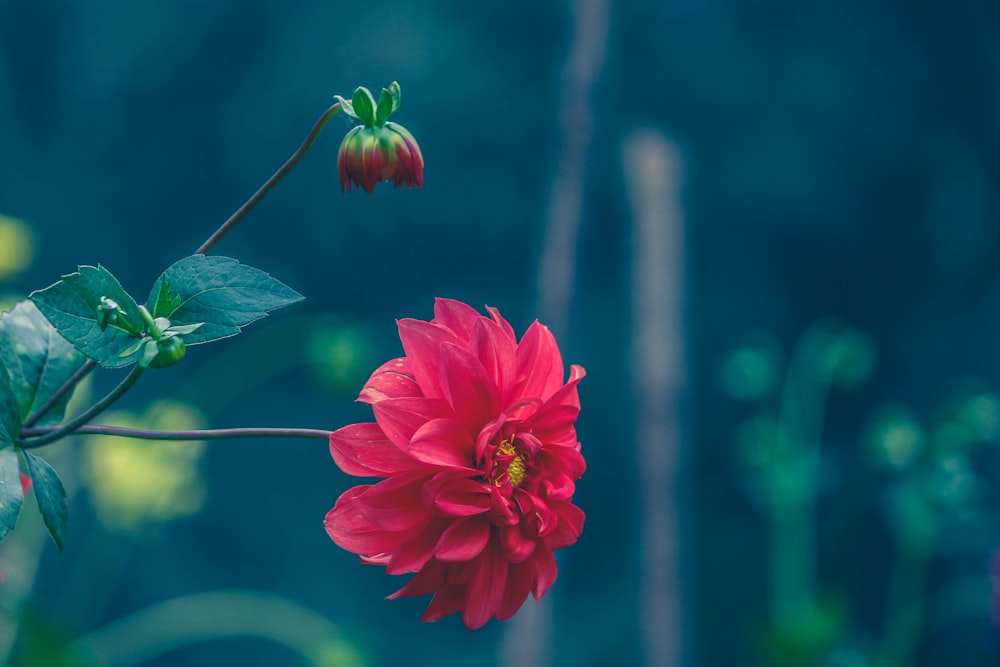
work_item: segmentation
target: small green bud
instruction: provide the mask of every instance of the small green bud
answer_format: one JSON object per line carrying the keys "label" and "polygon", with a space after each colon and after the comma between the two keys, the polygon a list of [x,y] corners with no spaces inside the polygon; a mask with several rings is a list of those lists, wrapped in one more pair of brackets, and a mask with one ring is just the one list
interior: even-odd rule
{"label": "small green bud", "polygon": [[102,331],[106,329],[107,326],[115,324],[118,320],[118,316],[121,309],[117,302],[102,295],[99,306],[95,309],[97,321]]}
{"label": "small green bud", "polygon": [[185,356],[186,350],[186,346],[180,336],[164,337],[156,341],[152,341],[147,345],[155,345],[157,351],[155,355],[149,363],[149,367],[156,368],[166,368],[180,361]]}

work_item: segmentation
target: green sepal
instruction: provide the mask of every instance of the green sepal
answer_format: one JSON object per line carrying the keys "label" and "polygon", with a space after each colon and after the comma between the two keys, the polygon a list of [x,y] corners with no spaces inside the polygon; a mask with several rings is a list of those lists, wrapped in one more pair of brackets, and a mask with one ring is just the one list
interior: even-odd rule
{"label": "green sepal", "polygon": [[354,92],[352,100],[354,112],[359,120],[367,127],[372,127],[375,123],[375,101],[370,91],[366,87],[360,86]]}
{"label": "green sepal", "polygon": [[24,450],[26,472],[31,480],[34,493],[40,513],[47,528],[58,549],[62,550],[65,542],[66,528],[68,513],[65,489],[56,471],[44,460]]}
{"label": "green sepal", "polygon": [[[31,293],[30,298],[60,334],[81,352],[106,368],[120,368],[134,363],[135,359],[121,354],[142,331],[142,319],[137,303],[122,287],[112,274],[100,266],[80,266],[78,272],[64,276],[60,281],[47,288]],[[103,307],[110,298],[119,307],[117,319],[103,330],[97,316],[97,309]]]}
{"label": "green sepal", "polygon": [[354,110],[352,102],[339,95],[334,95],[334,98],[339,102],[342,113],[355,120],[360,120],[357,114]]}
{"label": "green sepal", "polygon": [[300,301],[304,297],[263,271],[240,263],[234,259],[217,255],[207,256],[198,254],[181,259],[170,267],[158,278],[151,291],[150,302],[159,294],[160,283],[169,281],[173,293],[181,299],[181,304],[170,314],[171,332],[184,334],[184,342],[189,346],[239,334],[243,326],[264,317],[270,312]]}
{"label": "green sepal", "polygon": [[393,81],[388,88],[383,88],[378,101],[375,117],[375,126],[382,126],[388,119],[400,106],[401,94],[400,88],[398,83]]}
{"label": "green sepal", "polygon": [[[85,357],[60,335],[31,300],[26,300],[17,304],[14,308],[0,316],[0,373],[5,369],[9,388],[15,397],[18,408],[18,426],[49,401],[62,386],[84,363]],[[41,426],[60,422],[72,392],[66,392],[37,423]]]}
{"label": "green sepal", "polygon": [[20,478],[20,472],[19,461],[15,447],[10,442],[0,444],[0,541],[4,538],[15,526],[23,504],[24,491]]}

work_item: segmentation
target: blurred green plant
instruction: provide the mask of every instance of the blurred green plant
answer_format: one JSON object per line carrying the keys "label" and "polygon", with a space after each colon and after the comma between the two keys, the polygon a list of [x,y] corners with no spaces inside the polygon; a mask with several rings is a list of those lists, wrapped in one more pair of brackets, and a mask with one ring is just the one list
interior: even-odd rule
{"label": "blurred green plant", "polygon": [[[850,391],[860,386],[875,370],[875,345],[866,334],[833,320],[823,320],[806,329],[787,358],[772,337],[758,335],[723,357],[720,381],[729,396],[752,405],[754,413],[735,430],[737,451],[749,475],[751,495],[762,508],[771,526],[771,605],[763,647],[766,664],[792,667],[837,666],[903,667],[911,664],[928,627],[932,607],[955,617],[985,608],[986,584],[975,590],[966,582],[952,582],[938,591],[927,591],[931,559],[960,543],[981,551],[993,546],[982,537],[991,533],[983,492],[986,485],[973,458],[1000,435],[1000,399],[990,391],[965,390],[926,419],[905,406],[888,404],[875,411],[862,437],[863,459],[869,463],[881,492],[885,525],[894,548],[886,592],[886,615],[881,629],[857,627],[849,591],[821,582],[817,572],[821,549],[818,540],[820,490],[831,488],[822,452],[825,415],[831,390]],[[948,621],[940,611],[932,617],[937,625]],[[863,638],[880,636],[878,643]]]}
{"label": "blurred green plant", "polygon": [[20,219],[0,214],[0,282],[7,281],[21,272],[32,263],[34,256],[34,243],[28,224]]}
{"label": "blurred green plant", "polygon": [[[98,518],[109,530],[136,531],[193,515],[201,509],[205,496],[205,484],[199,468],[205,449],[204,441],[164,442],[153,448],[141,441],[104,435],[94,436],[83,451],[83,478]],[[156,430],[189,430],[202,428],[207,421],[194,406],[168,399],[162,399],[153,403],[141,414],[125,411],[108,411],[102,421],[109,425]]]}

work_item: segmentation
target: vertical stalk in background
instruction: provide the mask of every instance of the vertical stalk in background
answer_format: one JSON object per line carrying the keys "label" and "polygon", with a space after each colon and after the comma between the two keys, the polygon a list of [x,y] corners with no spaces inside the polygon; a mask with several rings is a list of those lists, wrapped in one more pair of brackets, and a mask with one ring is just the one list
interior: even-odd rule
{"label": "vertical stalk in background", "polygon": [[680,202],[681,161],[678,148],[655,130],[637,130],[625,139],[623,150],[624,169],[632,218],[632,313],[631,376],[636,405],[636,449],[641,502],[641,610],[644,659],[647,666],[680,665],[683,657],[679,541],[678,473],[683,439],[680,407],[684,370],[683,308],[684,290],[683,218]]}
{"label": "vertical stalk in background", "polygon": [[[586,165],[593,132],[593,109],[594,89],[605,59],[610,12],[610,0],[573,0],[571,7],[572,28],[570,49],[561,71],[559,108],[554,116],[561,122],[558,128],[560,139],[553,185],[550,191],[544,243],[539,266],[536,315],[559,337],[565,333],[575,271],[577,239],[583,205]],[[551,606],[552,594],[550,590],[547,603],[526,606],[507,624],[500,650],[500,664],[515,667],[544,667],[551,664]]]}
{"label": "vertical stalk in background", "polygon": [[539,268],[537,313],[558,336],[564,332],[575,273],[575,251],[582,214],[587,161],[593,134],[595,89],[605,58],[610,12],[610,0],[574,0],[571,6],[573,23],[571,48],[563,67],[561,78],[559,106],[555,118],[559,119],[559,150],[554,178],[549,197],[544,245]]}

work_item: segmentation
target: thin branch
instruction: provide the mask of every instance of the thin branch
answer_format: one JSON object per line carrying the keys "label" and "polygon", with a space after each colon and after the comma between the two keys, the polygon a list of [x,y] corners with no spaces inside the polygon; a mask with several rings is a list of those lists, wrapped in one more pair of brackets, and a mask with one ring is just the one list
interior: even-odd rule
{"label": "thin branch", "polygon": [[[73,433],[113,404],[134,385],[145,370],[142,366],[136,365],[122,381],[107,395],[88,409],[72,420],[61,426],[47,429],[45,434],[30,442],[22,442],[21,445],[26,448],[40,446],[48,444]],[[31,433],[32,429],[22,429],[22,438],[26,436],[26,431]]]}
{"label": "thin branch", "polygon": [[28,430],[37,423],[66,393],[70,391],[92,371],[97,366],[96,362],[88,359],[53,395],[48,401],[24,422],[23,427]]}
{"label": "thin branch", "polygon": [[256,192],[195,251],[196,254],[205,254],[241,220],[299,161],[310,148],[327,122],[342,109],[338,101],[327,109],[316,122],[312,129],[298,149],[291,156]]}
{"label": "thin branch", "polygon": [[[207,429],[176,431],[161,431],[106,425],[82,425],[73,432],[77,435],[100,435],[155,440],[174,440],[178,441],[211,440],[245,438],[273,438],[310,439],[328,441],[332,431],[316,429],[292,428],[255,428],[251,427],[220,429]],[[57,431],[54,426],[22,430],[22,437],[43,437]],[[25,448],[36,446],[37,441],[26,444]]]}

